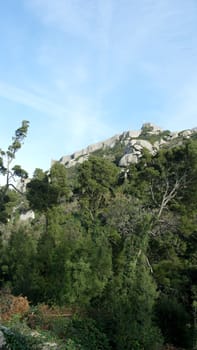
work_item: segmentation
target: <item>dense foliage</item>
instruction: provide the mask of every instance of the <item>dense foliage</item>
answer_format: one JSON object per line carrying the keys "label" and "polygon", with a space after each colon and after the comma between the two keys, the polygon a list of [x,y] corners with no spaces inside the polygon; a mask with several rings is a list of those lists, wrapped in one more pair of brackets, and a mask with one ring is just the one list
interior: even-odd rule
{"label": "dense foliage", "polygon": [[[153,156],[146,152],[138,163],[129,167],[123,171],[117,165],[116,157],[108,159],[98,154],[73,169],[68,169],[56,162],[47,173],[37,168],[33,177],[27,186],[26,193],[22,194],[10,189],[8,179],[5,186],[1,186],[1,201],[0,282],[2,290],[9,287],[14,295],[24,295],[35,305],[42,302],[51,305],[56,305],[79,308],[82,318],[71,320],[64,328],[63,335],[69,338],[68,349],[160,350],[164,342],[185,349],[196,349],[197,297],[196,278],[197,274],[197,141],[194,137],[172,147],[164,148]],[[12,146],[6,154],[12,160],[27,130],[27,121],[17,133]],[[35,213],[35,219],[23,222],[19,220],[20,213],[32,208]],[[12,169],[13,174],[23,177],[25,173],[17,167]],[[10,170],[4,167],[1,156],[1,173],[8,176]]]}

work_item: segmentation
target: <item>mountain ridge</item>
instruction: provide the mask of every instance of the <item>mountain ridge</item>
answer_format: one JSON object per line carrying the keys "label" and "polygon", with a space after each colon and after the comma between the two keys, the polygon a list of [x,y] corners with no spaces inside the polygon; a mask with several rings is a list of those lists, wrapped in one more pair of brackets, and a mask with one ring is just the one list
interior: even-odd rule
{"label": "mountain ridge", "polygon": [[[113,160],[121,167],[125,167],[132,163],[136,164],[142,155],[142,151],[145,149],[147,150],[153,155],[157,153],[159,149],[167,145],[174,145],[182,143],[182,140],[190,138],[193,135],[197,133],[197,127],[191,129],[187,129],[180,131],[171,132],[170,130],[165,130],[156,125],[152,123],[144,123],[140,130],[130,130],[113,136],[103,141],[93,144],[89,145],[81,150],[75,152],[70,155],[66,155],[61,157],[58,162],[64,165],[68,168],[82,163],[89,158],[90,155],[100,153],[105,157],[108,156],[104,153],[107,152],[108,154],[113,153],[114,148],[118,148],[119,155],[120,156]],[[52,161],[52,164],[56,162],[58,161]]]}

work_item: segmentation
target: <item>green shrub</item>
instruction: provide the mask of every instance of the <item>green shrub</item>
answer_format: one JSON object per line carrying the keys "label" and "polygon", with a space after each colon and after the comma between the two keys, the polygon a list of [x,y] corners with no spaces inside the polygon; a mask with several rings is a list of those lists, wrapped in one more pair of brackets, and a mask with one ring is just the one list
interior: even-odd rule
{"label": "green shrub", "polygon": [[6,344],[8,345],[10,350],[37,350],[41,349],[41,341],[35,338],[35,337],[24,335],[17,331],[13,329],[3,329],[3,332],[6,340]]}
{"label": "green shrub", "polygon": [[78,344],[76,344],[76,342],[74,340],[70,339],[68,339],[66,343],[66,345],[65,350],[83,350],[82,346]]}
{"label": "green shrub", "polygon": [[[72,339],[74,342],[76,349],[89,350],[110,350],[109,342],[108,341],[107,336],[98,329],[94,320],[90,319],[91,318],[85,319],[80,319],[76,317],[72,319],[68,325],[66,332],[68,338]],[[70,350],[69,347],[68,350]]]}

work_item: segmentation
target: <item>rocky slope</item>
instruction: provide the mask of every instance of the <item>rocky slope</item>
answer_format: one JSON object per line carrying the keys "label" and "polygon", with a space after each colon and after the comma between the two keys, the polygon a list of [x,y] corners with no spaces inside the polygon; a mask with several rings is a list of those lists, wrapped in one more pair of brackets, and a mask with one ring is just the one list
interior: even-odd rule
{"label": "rocky slope", "polygon": [[92,154],[97,154],[105,156],[103,157],[113,158],[120,167],[126,167],[132,163],[137,163],[142,155],[142,151],[145,149],[154,155],[162,147],[172,146],[178,144],[182,143],[183,140],[191,137],[197,133],[197,128],[190,129],[177,132],[172,132],[168,130],[163,130],[159,127],[151,123],[146,123],[142,125],[141,130],[135,131],[127,131],[120,134],[114,136],[102,142],[91,145],[86,148],[76,152],[70,155],[62,156],[59,161],[67,167],[71,167],[77,164],[83,163]]}

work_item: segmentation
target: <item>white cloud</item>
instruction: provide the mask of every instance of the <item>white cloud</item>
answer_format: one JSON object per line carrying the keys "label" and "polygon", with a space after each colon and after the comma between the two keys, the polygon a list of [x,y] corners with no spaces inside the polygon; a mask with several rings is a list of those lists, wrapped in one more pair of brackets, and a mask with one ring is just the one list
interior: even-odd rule
{"label": "white cloud", "polygon": [[4,82],[0,81],[0,96],[7,99],[23,105],[27,106],[36,110],[41,111],[50,115],[55,113],[60,114],[64,114],[68,111],[65,107],[58,104],[52,101],[30,91],[27,91],[23,89],[10,85]]}
{"label": "white cloud", "polygon": [[[151,65],[155,65],[167,72],[177,74],[188,61],[188,53],[186,47],[193,47],[196,54],[195,38],[190,35],[196,22],[196,17],[193,13],[195,9],[195,4],[194,0],[187,1],[187,5],[184,1],[173,0],[142,0],[138,1],[124,0],[98,0],[93,2],[89,0],[84,1],[80,0],[29,0],[31,7],[43,23],[48,26],[53,26],[55,29],[66,32],[65,43],[67,49],[67,40],[73,40],[73,46],[78,44],[74,41],[78,39],[82,51],[86,51],[87,56],[92,63],[92,66],[96,66],[99,71],[99,76],[95,75],[94,67],[89,66],[89,74],[98,79],[100,91],[110,91],[123,82],[130,75],[134,72],[141,72],[140,62],[143,61],[147,64]],[[73,57],[67,59],[65,64],[70,65],[72,61]],[[52,56],[47,53],[46,61]],[[155,79],[154,74],[151,78]]]}
{"label": "white cloud", "polygon": [[[138,128],[140,120],[152,121],[164,128],[179,129],[195,126],[197,110],[196,104],[197,88],[197,68],[196,64],[197,52],[197,0],[23,0],[26,16],[25,25],[21,25],[24,17],[15,16],[13,28],[10,20],[10,39],[6,34],[5,47],[1,54],[1,66],[0,97],[29,108],[33,126],[30,144],[26,143],[26,148],[30,147],[27,152],[27,164],[31,163],[34,156],[36,165],[41,167],[48,155],[56,158],[111,136],[128,128]],[[19,28],[13,38],[14,28]],[[42,122],[37,122],[41,114]],[[17,54],[13,55],[12,47]],[[41,164],[36,164],[39,158]],[[16,41],[17,49],[13,46]],[[5,50],[9,45],[9,52]]]}
{"label": "white cloud", "polygon": [[[124,91],[125,87],[134,89],[135,84],[141,79],[141,83],[150,87],[151,94],[155,92],[163,97],[164,104],[158,107],[158,115],[166,114],[166,123],[172,123],[176,119],[175,115],[187,115],[183,111],[187,109],[190,116],[186,119],[192,122],[195,108],[193,103],[197,84],[193,81],[193,77],[197,72],[196,64],[197,50],[197,37],[196,33],[197,9],[196,0],[132,0],[84,0],[29,0],[30,9],[40,20],[45,26],[62,35],[62,46],[65,46],[65,52],[60,59],[59,48],[51,46],[42,55],[43,65],[47,64],[49,69],[55,77],[56,87],[62,92],[74,96],[78,95],[88,100],[90,114],[85,111],[86,115],[94,115],[93,107],[95,100],[99,99],[97,107],[102,111],[103,99],[107,100],[113,105],[113,93],[118,89]],[[73,108],[76,120],[78,115],[84,115],[84,113]],[[72,45],[79,49],[69,55],[69,51]],[[50,43],[50,38],[46,38],[46,45]],[[185,88],[192,85],[192,88]]]}
{"label": "white cloud", "polygon": [[44,113],[50,120],[50,124],[54,132],[57,128],[57,132],[61,133],[65,135],[65,139],[69,144],[69,152],[74,151],[76,147],[82,148],[81,147],[86,145],[88,139],[92,142],[98,141],[103,138],[110,136],[113,132],[113,128],[108,126],[104,120],[105,112],[100,110],[98,105],[90,99],[72,94],[68,95],[65,102],[61,104],[54,102],[50,99],[22,89],[14,86],[9,85],[3,82],[0,82],[0,96],[9,100],[26,106],[30,108]]}

